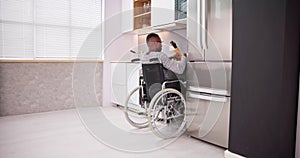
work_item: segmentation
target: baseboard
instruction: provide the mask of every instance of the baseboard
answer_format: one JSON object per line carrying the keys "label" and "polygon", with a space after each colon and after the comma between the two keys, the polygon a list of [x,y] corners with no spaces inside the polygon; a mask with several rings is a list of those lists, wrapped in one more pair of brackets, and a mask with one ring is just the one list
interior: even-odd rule
{"label": "baseboard", "polygon": [[224,153],[224,157],[227,158],[246,158],[246,157],[238,155],[238,154],[233,153],[228,150],[227,149]]}

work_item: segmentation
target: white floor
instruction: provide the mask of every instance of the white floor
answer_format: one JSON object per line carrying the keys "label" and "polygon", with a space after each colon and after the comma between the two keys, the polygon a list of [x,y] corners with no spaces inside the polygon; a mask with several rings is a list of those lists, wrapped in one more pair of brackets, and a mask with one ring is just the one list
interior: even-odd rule
{"label": "white floor", "polygon": [[[150,152],[135,153],[129,152],[123,152],[109,147],[96,140],[86,129],[81,120],[76,110],[70,110],[58,111],[52,112],[31,114],[5,117],[0,117],[0,157],[5,158],[86,158],[115,157],[129,158],[133,157],[156,158],[160,157],[169,158],[183,158],[181,157],[190,158],[223,158],[225,149],[194,139],[184,135],[179,138],[174,142],[163,148]],[[111,116],[112,120],[120,120],[115,122],[116,126],[128,127],[124,124],[123,114],[120,109],[113,107],[104,108],[107,116]]]}

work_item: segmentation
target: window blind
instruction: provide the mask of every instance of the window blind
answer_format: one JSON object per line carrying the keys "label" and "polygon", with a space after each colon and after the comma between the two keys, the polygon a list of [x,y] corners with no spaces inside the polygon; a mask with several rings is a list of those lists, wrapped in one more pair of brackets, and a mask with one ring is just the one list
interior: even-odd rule
{"label": "window blind", "polygon": [[[88,37],[89,33],[101,23],[102,19],[102,0],[0,0],[0,33],[1,31],[0,40],[0,58],[22,58],[26,59],[51,58],[76,58],[81,46],[86,38]],[[89,56],[90,56],[89,52],[82,52]],[[101,53],[99,49],[99,57]],[[82,57],[86,55],[84,54],[80,56]]]}

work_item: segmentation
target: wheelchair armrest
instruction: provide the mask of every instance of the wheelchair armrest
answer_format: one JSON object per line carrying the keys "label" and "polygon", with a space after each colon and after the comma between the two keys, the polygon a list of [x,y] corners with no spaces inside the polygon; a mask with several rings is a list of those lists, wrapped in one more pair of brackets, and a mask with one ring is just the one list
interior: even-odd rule
{"label": "wheelchair armrest", "polygon": [[152,58],[148,60],[151,62],[159,62],[159,59],[157,58]]}
{"label": "wheelchair armrest", "polygon": [[136,62],[140,62],[140,59],[138,58],[133,59],[131,61],[132,63]]}
{"label": "wheelchair armrest", "polygon": [[166,86],[165,85],[169,83],[174,83],[179,81],[185,88],[187,83],[186,81],[178,80],[172,80],[170,81],[164,81],[162,85],[162,89],[165,89]]}

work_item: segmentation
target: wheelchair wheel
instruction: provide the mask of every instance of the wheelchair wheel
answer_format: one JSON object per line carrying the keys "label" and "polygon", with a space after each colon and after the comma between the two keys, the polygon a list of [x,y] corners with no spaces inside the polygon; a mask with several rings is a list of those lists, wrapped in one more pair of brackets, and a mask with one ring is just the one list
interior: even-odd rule
{"label": "wheelchair wheel", "polygon": [[125,103],[124,111],[126,120],[133,126],[137,128],[143,128],[148,127],[147,111],[146,106],[147,108],[146,102],[145,105],[141,105],[140,100],[140,95],[139,93],[141,89],[142,91],[142,86],[138,86],[140,87],[137,87],[133,90],[131,92],[128,96]]}
{"label": "wheelchair wheel", "polygon": [[152,99],[150,103],[150,106],[148,112],[148,119],[149,125],[152,131],[158,136],[162,138],[170,138],[179,136],[185,132],[186,128],[186,105],[184,96],[178,91],[169,87],[158,92]]}

